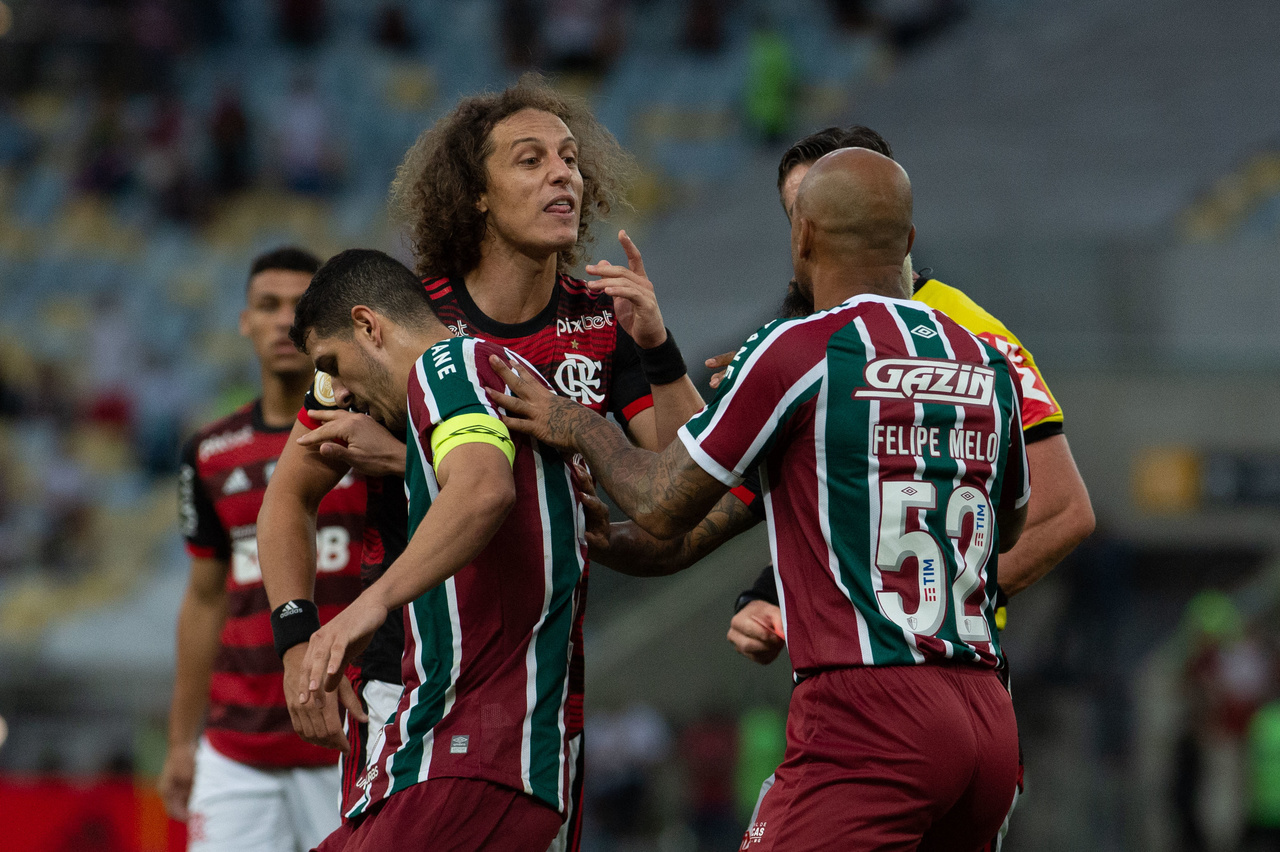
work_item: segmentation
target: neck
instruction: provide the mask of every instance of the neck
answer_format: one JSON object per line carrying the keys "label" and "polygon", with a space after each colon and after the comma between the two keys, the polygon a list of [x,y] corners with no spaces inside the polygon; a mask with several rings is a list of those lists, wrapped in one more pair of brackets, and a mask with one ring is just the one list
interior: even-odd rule
{"label": "neck", "polygon": [[548,305],[555,287],[558,255],[554,253],[542,260],[520,253],[509,246],[486,241],[479,265],[464,276],[467,291],[476,305],[488,318],[504,324],[516,324],[533,318]]}
{"label": "neck", "polygon": [[812,278],[815,311],[828,310],[855,296],[870,294],[900,299],[910,299],[910,293],[904,291],[902,265],[888,266],[818,268],[813,270]]}
{"label": "neck", "polygon": [[409,378],[417,361],[428,348],[441,341],[449,339],[453,336],[449,329],[439,322],[431,322],[420,330],[400,327],[391,335],[388,341],[392,366],[392,377],[395,387],[403,393],[408,385]]}
{"label": "neck", "polygon": [[277,373],[269,371],[264,367],[261,371],[262,401],[262,415],[265,425],[274,428],[280,428],[288,426],[292,423],[303,403],[304,396],[312,380],[312,374],[305,371],[297,373]]}

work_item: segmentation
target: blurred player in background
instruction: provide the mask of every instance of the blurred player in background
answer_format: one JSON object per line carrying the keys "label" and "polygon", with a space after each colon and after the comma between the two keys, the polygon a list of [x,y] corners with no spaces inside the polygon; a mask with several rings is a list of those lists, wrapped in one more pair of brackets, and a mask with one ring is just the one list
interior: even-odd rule
{"label": "blurred player in background", "polygon": [[[268,605],[257,557],[255,526],[262,498],[313,373],[312,363],[288,339],[296,305],[319,265],[318,259],[301,249],[283,248],[258,257],[252,264],[239,330],[251,343],[260,364],[262,395],[252,403],[201,430],[185,445],[180,476],[182,529],[191,559],[191,573],[178,618],[175,684],[169,720],[169,750],[159,784],[169,814],[188,824],[189,849],[195,852],[247,852],[309,849],[337,825],[338,770],[335,752],[303,742],[293,730],[281,685],[282,666],[272,644]],[[319,553],[315,600],[324,622],[358,595],[365,489],[362,479],[350,475],[321,502],[313,543]]]}
{"label": "blurred player in background", "polygon": [[772,549],[785,594],[784,617],[797,683],[788,718],[786,757],[741,847],[762,852],[839,849],[948,850],[971,852],[996,833],[1014,795],[1018,768],[1017,733],[1010,697],[995,673],[1001,657],[994,619],[996,554],[1014,545],[1023,526],[1028,495],[1016,375],[1002,354],[937,311],[909,300],[911,281],[904,264],[914,238],[910,183],[889,157],[852,147],[818,160],[799,187],[793,210],[791,246],[797,288],[818,312],[802,318],[774,321],[750,336],[735,356],[718,397],[680,430],[680,441],[657,456],[622,444],[615,429],[580,407],[548,394],[495,360],[495,368],[520,399],[490,391],[509,427],[561,448],[581,452],[617,504],[650,535],[671,539],[695,527],[716,502],[755,468],[760,470]]}
{"label": "blurred player in background", "polygon": [[[617,203],[632,166],[630,160],[582,104],[557,94],[535,77],[526,77],[505,92],[468,97],[420,137],[402,165],[392,192],[401,217],[407,221],[416,267],[436,312],[454,334],[469,334],[506,347],[528,359],[557,390],[602,413],[611,411],[639,445],[656,450],[673,440],[677,428],[703,405],[667,330],[639,252],[625,234],[618,235],[628,261],[625,267],[602,261],[585,269],[600,280],[587,283],[566,274],[583,256],[595,218]],[[326,391],[327,379],[317,375],[317,392],[310,396],[263,504],[261,550],[269,597],[275,607],[309,599],[314,568],[308,561],[309,520],[320,497],[350,468],[389,478],[371,488],[384,495],[402,494],[406,445],[362,413],[348,411]],[[303,706],[300,668],[307,632],[290,633],[284,663],[294,724],[311,741],[344,748],[336,705],[323,697]],[[365,579],[372,583],[400,552],[405,536],[402,497],[399,518],[370,506],[369,527],[378,544],[366,543],[366,553],[379,559]],[[580,757],[583,675],[580,608],[573,635],[568,724],[576,757]],[[400,677],[381,670],[359,690],[376,722],[384,720]],[[398,659],[405,640],[399,619],[393,615],[361,658]],[[576,849],[577,812],[568,819],[561,845]],[[347,772],[344,799],[349,807],[360,794]],[[353,742],[357,756],[367,749],[367,739]],[[373,708],[370,693],[385,702]]]}
{"label": "blurred player in background", "polygon": [[320,850],[434,849],[544,852],[559,832],[572,794],[574,734],[568,727],[572,632],[584,600],[585,543],[581,540],[577,499],[568,466],[556,450],[508,433],[484,390],[504,387],[487,362],[490,354],[515,358],[510,349],[452,333],[436,316],[419,280],[403,265],[381,252],[350,249],[323,265],[299,305],[292,337],[332,379],[335,399],[341,406],[357,408],[408,439],[409,542],[400,557],[343,612],[311,636],[301,666],[309,687],[303,706],[339,688],[347,665],[393,612],[405,606],[404,689],[394,713],[374,737],[367,772],[356,782],[361,794],[346,815],[353,819],[321,844]]}

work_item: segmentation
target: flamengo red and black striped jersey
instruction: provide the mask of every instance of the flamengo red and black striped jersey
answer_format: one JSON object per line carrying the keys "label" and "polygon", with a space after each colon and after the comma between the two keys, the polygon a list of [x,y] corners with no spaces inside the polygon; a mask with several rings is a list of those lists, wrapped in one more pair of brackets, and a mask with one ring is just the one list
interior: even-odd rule
{"label": "flamengo red and black striped jersey", "polygon": [[[568,726],[573,629],[583,604],[586,548],[580,504],[561,453],[519,434],[511,435],[516,501],[506,520],[479,555],[451,577],[405,606],[406,646],[402,675],[405,688],[398,708],[374,742],[367,772],[358,783],[365,795],[346,816],[358,816],[379,800],[431,777],[475,777],[519,789],[564,813],[569,787],[571,731]],[[468,414],[482,422],[451,426],[466,431],[506,431],[484,388],[507,389],[488,364],[488,354],[513,359],[513,350],[463,336],[443,341],[426,351],[416,365],[408,386],[409,436],[406,465],[411,539],[439,491],[434,469],[433,434],[440,424]]]}
{"label": "flamengo red and black striped jersey", "polygon": [[584,281],[560,273],[548,305],[534,318],[518,324],[498,323],[481,312],[460,280],[447,278],[427,279],[424,283],[437,315],[455,335],[468,335],[510,348],[536,367],[556,391],[602,414],[610,412],[624,425],[637,414],[653,406],[649,384],[640,365],[637,347],[628,334],[617,324],[612,297],[589,291]]}
{"label": "flamengo red and black striped jersey", "polygon": [[732,361],[716,399],[680,430],[680,438],[700,467],[730,487],[738,486],[749,469],[759,466],[789,652],[797,677],[826,668],[960,661],[994,669],[1000,661],[992,582],[999,545],[995,514],[1007,500],[1020,508],[1029,496],[1018,384],[1004,355],[942,314],[916,302],[864,295],[807,318],[772,322],[751,336]]}
{"label": "flamengo red and black striped jersey", "polygon": [[[282,690],[283,666],[273,647],[270,613],[257,556],[256,521],[268,481],[287,440],[290,428],[270,429],[262,420],[260,401],[255,402],[202,429],[185,445],[180,473],[180,516],[187,549],[192,557],[226,560],[227,615],[213,672],[205,734],[213,747],[229,758],[248,765],[293,767],[336,764],[338,752],[306,743],[295,734]],[[364,479],[349,474],[320,504],[317,522],[317,573],[315,598],[322,622],[328,621],[359,594],[362,534],[366,495]]]}

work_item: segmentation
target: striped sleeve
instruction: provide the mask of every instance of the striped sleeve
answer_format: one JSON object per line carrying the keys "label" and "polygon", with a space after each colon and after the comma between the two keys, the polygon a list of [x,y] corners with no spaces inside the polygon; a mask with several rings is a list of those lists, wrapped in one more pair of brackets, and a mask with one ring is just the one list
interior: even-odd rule
{"label": "striped sleeve", "polygon": [[1012,387],[1014,404],[1010,413],[1009,436],[1009,450],[1003,477],[1001,500],[1001,505],[1008,505],[1007,501],[1012,501],[1013,508],[1020,509],[1028,502],[1030,495],[1029,469],[1025,449],[1029,439],[1023,421],[1026,415],[1026,407],[1023,392],[1025,386],[1018,380],[1018,369],[1010,356],[1004,355],[1005,360],[1008,364],[1008,381]]}
{"label": "striped sleeve", "polygon": [[231,541],[199,476],[197,457],[197,438],[192,438],[184,445],[179,475],[179,509],[182,532],[188,554],[194,558],[208,558],[229,559],[231,552]]}
{"label": "striped sleeve", "polygon": [[730,364],[719,393],[713,401],[679,430],[679,437],[695,462],[709,474],[730,488],[736,488],[771,448],[799,404],[812,396],[821,380],[826,341],[814,335],[805,335],[806,320],[771,323],[751,336]]}

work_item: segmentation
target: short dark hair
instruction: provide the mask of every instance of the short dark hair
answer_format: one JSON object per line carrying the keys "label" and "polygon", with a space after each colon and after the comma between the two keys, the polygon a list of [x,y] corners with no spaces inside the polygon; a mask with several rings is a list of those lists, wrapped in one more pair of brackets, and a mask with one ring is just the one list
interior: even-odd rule
{"label": "short dark hair", "polygon": [[366,249],[352,249],[341,252],[323,264],[315,273],[310,284],[296,306],[294,323],[289,332],[290,339],[299,350],[305,352],[307,334],[312,332],[325,337],[343,332],[352,333],[351,310],[358,305],[364,305],[401,324],[438,322],[429,298],[417,276],[400,262],[381,251]]}
{"label": "short dark hair", "polygon": [[596,217],[608,215],[614,204],[626,204],[625,190],[636,170],[635,163],[606,128],[597,121],[584,101],[555,91],[540,75],[530,71],[505,91],[467,96],[423,133],[405,155],[391,188],[391,204],[396,214],[406,225],[418,273],[424,276],[463,276],[480,263],[480,245],[486,233],[487,217],[476,205],[488,186],[487,159],[492,152],[491,132],[498,123],[525,108],[549,112],[562,120],[577,140],[579,169],[583,180],[578,239],[573,247],[559,253],[558,270],[566,272],[582,258]]}
{"label": "short dark hair", "polygon": [[313,275],[322,265],[321,260],[311,252],[295,246],[282,246],[259,255],[251,262],[249,278],[265,271],[274,270],[295,271]]}
{"label": "short dark hair", "polygon": [[888,142],[874,130],[862,125],[853,125],[847,128],[829,127],[809,135],[794,143],[783,155],[778,168],[777,186],[780,191],[788,174],[798,165],[809,165],[826,155],[842,148],[857,147],[870,149],[894,160],[894,155]]}

